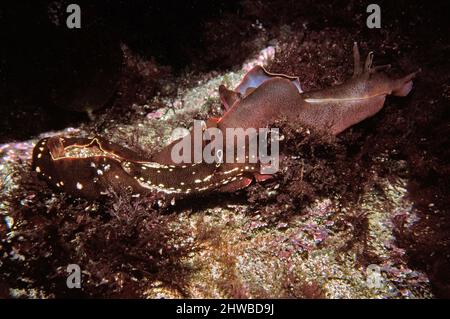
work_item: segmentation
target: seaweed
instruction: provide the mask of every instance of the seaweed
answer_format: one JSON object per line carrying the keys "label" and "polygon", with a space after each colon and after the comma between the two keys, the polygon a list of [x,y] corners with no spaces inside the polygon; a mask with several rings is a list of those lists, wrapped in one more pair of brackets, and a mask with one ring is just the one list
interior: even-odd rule
{"label": "seaweed", "polygon": [[[155,198],[133,198],[127,193],[115,194],[105,201],[92,203],[83,200],[71,198],[61,194],[55,195],[33,176],[23,171],[23,178],[19,179],[21,193],[14,192],[8,195],[3,195],[3,199],[8,205],[9,215],[16,221],[9,235],[3,226],[2,235],[1,281],[11,287],[18,289],[40,289],[47,295],[55,297],[136,297],[141,296],[150,281],[160,281],[184,294],[185,278],[189,275],[189,268],[183,264],[182,259],[196,247],[191,241],[187,240],[188,234],[180,225],[173,226],[176,216],[172,214],[163,214],[155,208]],[[66,285],[67,272],[66,267],[70,264],[78,264],[82,270],[82,289],[68,289]]]}

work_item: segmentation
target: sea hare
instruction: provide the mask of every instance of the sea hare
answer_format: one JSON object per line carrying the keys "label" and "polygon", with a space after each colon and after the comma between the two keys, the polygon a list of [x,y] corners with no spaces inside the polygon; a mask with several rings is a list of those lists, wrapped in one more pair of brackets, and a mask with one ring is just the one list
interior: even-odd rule
{"label": "sea hare", "polygon": [[[40,140],[35,147],[33,153],[33,170],[53,187],[74,195],[94,199],[106,194],[110,190],[118,190],[126,187],[136,196],[159,192],[175,197],[196,195],[214,191],[233,192],[248,186],[254,180],[259,181],[269,178],[266,174],[261,174],[261,164],[247,161],[239,163],[226,161],[214,163],[199,162],[185,163],[174,163],[171,154],[178,141],[173,142],[151,158],[143,158],[136,153],[99,137],[85,138],[51,137]],[[220,85],[219,94],[226,113],[221,117],[208,120],[206,127],[213,127],[223,131],[229,128],[262,128],[282,117],[296,123],[302,123],[314,129],[335,135],[377,113],[383,106],[387,95],[405,96],[412,90],[412,80],[417,72],[412,73],[398,79],[391,79],[379,71],[382,67],[372,67],[373,54],[369,53],[364,63],[361,63],[358,48],[356,42],[353,49],[354,63],[354,70],[352,78],[340,85],[316,91],[303,92],[298,77],[270,73],[260,66],[256,66],[247,73],[239,85],[232,91]],[[188,136],[193,144],[196,137],[195,131]]]}

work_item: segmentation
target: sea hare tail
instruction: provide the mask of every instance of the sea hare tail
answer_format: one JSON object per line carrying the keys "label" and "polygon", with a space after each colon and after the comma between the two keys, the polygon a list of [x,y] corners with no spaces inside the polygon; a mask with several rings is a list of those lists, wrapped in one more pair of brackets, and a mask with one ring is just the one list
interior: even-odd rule
{"label": "sea hare tail", "polygon": [[413,86],[413,82],[412,79],[421,71],[419,68],[419,70],[408,75],[402,78],[397,80],[394,89],[392,90],[392,94],[396,96],[407,96],[410,92],[411,91]]}

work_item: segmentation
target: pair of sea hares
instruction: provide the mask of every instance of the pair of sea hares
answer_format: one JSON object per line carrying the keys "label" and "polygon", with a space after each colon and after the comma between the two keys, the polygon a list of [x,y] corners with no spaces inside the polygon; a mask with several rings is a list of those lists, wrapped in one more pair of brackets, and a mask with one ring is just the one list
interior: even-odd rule
{"label": "pair of sea hares", "polygon": [[[175,141],[150,158],[144,158],[135,152],[108,141],[100,137],[82,138],[56,136],[40,140],[34,148],[32,165],[37,174],[55,188],[74,195],[94,199],[106,194],[110,190],[117,190],[127,186],[136,196],[157,192],[162,192],[173,197],[193,195],[214,191],[230,192],[244,188],[254,180],[261,181],[271,177],[261,171],[261,161],[251,162],[247,151],[245,161],[235,161],[176,163],[172,157],[173,148],[181,141]],[[257,66],[247,73],[235,90],[228,90],[223,85],[219,87],[220,96],[225,112],[221,118],[211,118],[206,123],[206,128],[215,128],[223,132],[228,128],[257,129],[266,127],[281,117],[336,136],[349,127],[377,113],[383,106],[387,95],[405,96],[412,90],[412,81],[417,71],[398,79],[392,79],[377,71],[384,67],[372,67],[373,54],[369,53],[364,63],[361,63],[358,48],[356,42],[353,49],[354,63],[354,70],[352,78],[340,85],[316,91],[303,92],[298,77],[269,73],[262,66]],[[198,137],[193,129],[188,137],[192,145]],[[201,148],[208,147],[208,143],[204,143]]]}

